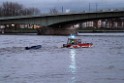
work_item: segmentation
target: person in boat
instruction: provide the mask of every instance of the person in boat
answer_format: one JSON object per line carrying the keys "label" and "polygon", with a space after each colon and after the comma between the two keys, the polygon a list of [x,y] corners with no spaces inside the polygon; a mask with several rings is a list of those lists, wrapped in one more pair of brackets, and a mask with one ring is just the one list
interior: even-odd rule
{"label": "person in boat", "polygon": [[74,40],[72,40],[71,39],[70,44],[75,44]]}
{"label": "person in boat", "polygon": [[69,45],[70,44],[77,44],[81,43],[81,40],[79,39],[70,39]]}

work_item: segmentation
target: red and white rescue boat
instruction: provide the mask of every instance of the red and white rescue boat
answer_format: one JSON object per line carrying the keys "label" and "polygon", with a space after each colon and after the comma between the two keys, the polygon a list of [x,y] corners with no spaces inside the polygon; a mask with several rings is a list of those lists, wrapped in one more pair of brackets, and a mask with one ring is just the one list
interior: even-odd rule
{"label": "red and white rescue boat", "polygon": [[91,43],[81,43],[81,39],[69,38],[68,39],[67,44],[63,44],[63,47],[68,48],[88,48],[93,46],[93,44]]}

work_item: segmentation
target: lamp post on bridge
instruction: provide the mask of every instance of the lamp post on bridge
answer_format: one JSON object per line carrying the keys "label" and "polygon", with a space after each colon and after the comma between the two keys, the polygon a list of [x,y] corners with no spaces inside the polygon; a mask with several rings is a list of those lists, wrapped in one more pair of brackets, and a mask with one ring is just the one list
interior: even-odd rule
{"label": "lamp post on bridge", "polygon": [[62,7],[62,14],[63,12],[63,5]]}
{"label": "lamp post on bridge", "polygon": [[90,2],[89,4],[89,13],[90,11]]}
{"label": "lamp post on bridge", "polygon": [[96,8],[96,13],[98,9],[98,4],[96,3],[95,2]]}
{"label": "lamp post on bridge", "polygon": [[[98,9],[98,4],[96,2],[95,4],[94,11],[98,12],[97,11]],[[91,3],[89,3],[89,12],[91,12]]]}

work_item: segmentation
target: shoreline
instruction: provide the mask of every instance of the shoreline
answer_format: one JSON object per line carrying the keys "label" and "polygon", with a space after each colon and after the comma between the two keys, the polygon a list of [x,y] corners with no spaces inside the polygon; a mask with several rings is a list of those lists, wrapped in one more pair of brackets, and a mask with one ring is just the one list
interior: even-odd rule
{"label": "shoreline", "polygon": [[[100,29],[94,30],[88,30],[84,29],[86,30],[78,30],[77,32],[77,36],[78,34],[89,33],[124,33],[124,30],[98,30]],[[5,33],[7,32],[4,33],[0,32],[0,35],[38,35],[37,32],[13,32]],[[52,35],[50,34],[41,34],[44,35]],[[57,35],[57,34],[56,33],[56,35]],[[66,33],[66,35],[67,35],[67,34]]]}
{"label": "shoreline", "polygon": [[123,30],[103,30],[98,29],[94,30],[78,30],[79,33],[119,33],[120,31],[120,33],[124,32],[124,28]]}

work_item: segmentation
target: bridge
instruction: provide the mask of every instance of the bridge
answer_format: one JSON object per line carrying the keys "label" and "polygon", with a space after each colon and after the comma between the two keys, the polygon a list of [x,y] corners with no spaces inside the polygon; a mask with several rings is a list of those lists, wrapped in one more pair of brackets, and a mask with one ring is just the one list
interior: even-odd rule
{"label": "bridge", "polygon": [[[48,35],[51,31],[52,33],[59,32],[55,34],[59,34],[60,32],[64,32],[69,33],[67,32],[68,30],[64,27],[69,27],[69,26],[83,21],[92,20],[102,19],[117,18],[124,17],[124,11],[120,10],[122,11],[111,11],[99,12],[95,12],[79,13],[74,13],[60,14],[48,15],[32,16],[22,16],[12,17],[8,17],[0,18],[0,25],[7,24],[35,24],[41,26],[40,30],[39,28],[39,33],[43,33],[44,30],[44,32],[46,31]],[[59,29],[57,28],[61,28],[61,30]],[[48,28],[49,27],[51,28]],[[46,29],[43,29],[44,28]]]}

